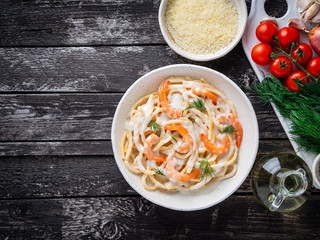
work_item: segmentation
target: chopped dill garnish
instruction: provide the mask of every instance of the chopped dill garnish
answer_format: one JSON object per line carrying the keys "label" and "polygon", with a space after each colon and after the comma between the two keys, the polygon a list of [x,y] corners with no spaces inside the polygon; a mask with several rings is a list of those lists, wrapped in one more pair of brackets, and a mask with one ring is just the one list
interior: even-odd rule
{"label": "chopped dill garnish", "polygon": [[200,110],[202,112],[206,113],[207,111],[204,105],[204,101],[202,99],[198,98],[197,100],[193,100],[193,103],[190,104],[189,107],[188,106],[185,110],[191,109],[192,108],[196,108]]}
{"label": "chopped dill garnish", "polygon": [[158,168],[157,168],[153,171],[157,174],[163,176],[165,176],[163,172]]}
{"label": "chopped dill garnish", "polygon": [[293,140],[298,144],[300,149],[303,149],[309,152],[320,153],[320,103],[320,83],[313,82],[298,87],[303,91],[299,92],[291,92],[283,86],[280,80],[272,76],[268,76],[263,81],[252,88],[251,91],[258,93],[260,98],[264,103],[268,104],[272,102],[275,104],[278,110],[283,117],[288,118],[292,120],[291,128],[290,132],[293,136]]}
{"label": "chopped dill garnish", "polygon": [[213,169],[212,168],[210,164],[206,159],[202,159],[200,163],[200,169],[201,175],[200,180],[202,181],[203,179],[207,179],[208,176],[213,177],[214,177],[215,174]]}
{"label": "chopped dill garnish", "polygon": [[177,139],[173,136],[175,135],[171,134],[170,135],[175,142],[177,142]]}
{"label": "chopped dill garnish", "polygon": [[225,127],[219,132],[222,133],[233,133],[237,131],[237,130],[234,126],[230,125]]}
{"label": "chopped dill garnish", "polygon": [[161,126],[155,122],[154,121],[150,121],[148,125],[148,128],[149,126],[151,130],[160,134],[161,134]]}

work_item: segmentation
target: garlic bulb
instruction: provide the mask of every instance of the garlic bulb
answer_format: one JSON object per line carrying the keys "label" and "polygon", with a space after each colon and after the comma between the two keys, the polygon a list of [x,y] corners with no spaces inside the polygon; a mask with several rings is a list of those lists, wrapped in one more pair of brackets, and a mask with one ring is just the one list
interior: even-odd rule
{"label": "garlic bulb", "polygon": [[298,0],[297,4],[297,8],[302,19],[311,23],[320,23],[320,0]]}
{"label": "garlic bulb", "polygon": [[310,29],[314,28],[314,24],[319,24],[320,22],[320,0],[298,0],[297,5],[297,9],[301,17],[302,18],[294,19],[290,19],[289,22],[288,26],[293,27],[299,30],[302,30],[309,33]]}

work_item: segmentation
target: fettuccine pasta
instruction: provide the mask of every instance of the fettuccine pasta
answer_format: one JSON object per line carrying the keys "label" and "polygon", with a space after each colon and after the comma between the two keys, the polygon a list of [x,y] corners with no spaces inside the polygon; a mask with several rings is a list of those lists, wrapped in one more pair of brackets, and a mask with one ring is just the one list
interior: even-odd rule
{"label": "fettuccine pasta", "polygon": [[134,104],[127,120],[125,132],[122,138],[121,147],[121,156],[126,166],[131,172],[142,175],[142,186],[148,190],[162,189],[169,190],[180,190],[184,189],[193,190],[202,187],[210,182],[217,181],[232,177],[237,172],[237,158],[242,138],[242,129],[237,117],[234,105],[223,93],[207,83],[205,79],[195,80],[185,77],[171,77],[162,82],[158,90],[143,97]]}

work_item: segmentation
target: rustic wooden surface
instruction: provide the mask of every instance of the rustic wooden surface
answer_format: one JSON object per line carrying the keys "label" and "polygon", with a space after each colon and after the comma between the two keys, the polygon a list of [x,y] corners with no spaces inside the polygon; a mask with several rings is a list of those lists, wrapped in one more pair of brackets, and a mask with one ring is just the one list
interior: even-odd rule
{"label": "rustic wooden surface", "polygon": [[[305,205],[295,212],[288,214],[271,213],[257,203],[251,192],[249,177],[236,193],[223,202],[206,210],[191,212],[177,212],[154,205],[141,197],[126,183],[115,163],[111,146],[111,127],[114,111],[126,89],[139,77],[156,68],[170,64],[191,63],[205,66],[220,71],[232,79],[241,87],[251,86],[257,80],[240,44],[224,58],[206,63],[193,62],[177,55],[166,45],[159,28],[157,16],[160,0],[52,0],[16,1],[2,0],[0,4],[0,213],[0,239],[214,239],[320,239],[320,192],[314,191]],[[294,152],[272,109],[262,104],[254,93],[246,93],[253,105],[257,115],[260,133],[260,141],[257,159],[270,152],[283,151]],[[273,1],[269,0],[266,4],[267,12],[280,17],[286,10],[286,4],[281,0]],[[246,0],[249,10],[251,1]]]}

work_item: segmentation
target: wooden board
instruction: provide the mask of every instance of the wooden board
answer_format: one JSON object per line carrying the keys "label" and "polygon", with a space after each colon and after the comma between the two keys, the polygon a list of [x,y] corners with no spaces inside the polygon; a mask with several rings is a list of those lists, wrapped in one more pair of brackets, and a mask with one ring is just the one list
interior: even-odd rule
{"label": "wooden board", "polygon": [[[266,74],[270,74],[268,66],[264,67],[259,65],[255,63],[251,57],[251,52],[253,48],[256,44],[260,43],[256,37],[256,28],[260,23],[262,18],[264,19],[270,17],[265,11],[264,1],[260,1],[252,0],[251,10],[244,33],[242,39],[242,43],[244,51],[249,61],[260,82],[265,78]],[[320,154],[318,154],[306,151],[295,141],[294,142],[295,135],[291,134],[292,131],[291,127],[293,123],[290,118],[284,118],[281,114],[276,105],[272,101],[271,104],[278,118],[292,145],[294,149],[296,154],[304,160],[311,170],[314,162],[316,158],[320,158]],[[285,15],[280,18],[276,18],[275,20],[277,23],[279,29],[287,26],[291,19],[296,19],[300,17],[300,15],[297,9],[298,0],[286,0],[288,9]],[[308,44],[309,42],[307,33],[300,32],[299,38],[300,38],[299,42]],[[313,51],[313,57],[319,56]],[[314,183],[314,186],[320,189],[320,186]]]}
{"label": "wooden board", "polygon": [[[83,156],[99,156],[104,155],[108,156],[113,155],[112,147],[110,140],[100,140],[96,141],[57,141],[53,142],[48,141],[38,142],[34,141],[26,142],[0,142],[0,156]],[[286,144],[286,141],[281,141],[282,144]]]}
{"label": "wooden board", "polygon": [[206,210],[190,212],[178,212],[159,207],[139,197],[120,197],[92,198],[17,200],[0,200],[0,239],[7,239],[88,239],[212,239],[257,239],[261,240],[280,239],[319,239],[320,233],[320,211],[319,206],[320,198],[318,194],[311,196],[306,204],[293,213],[288,214],[272,213],[257,203],[253,196],[244,195],[232,196],[223,202]]}
{"label": "wooden board", "polygon": [[0,46],[40,46],[93,45],[99,45],[103,44],[114,45],[125,44],[164,43],[161,33],[159,28],[154,28],[158,25],[157,18],[157,13],[160,0],[126,1],[121,0],[109,1],[97,0],[99,1],[82,1],[78,0],[74,1],[54,1],[46,0],[26,2],[12,2],[7,0],[0,2]]}
{"label": "wooden board", "polygon": [[125,92],[131,84],[143,75],[152,70],[165,65],[183,63],[193,63],[198,64],[212,68],[225,74],[234,81],[245,86],[251,84],[256,78],[243,52],[241,45],[239,45],[225,58],[205,63],[198,63],[187,60],[177,55],[167,46],[158,45],[156,46],[130,46],[116,47],[112,46],[92,47],[72,47],[27,48],[0,48],[0,77],[1,81],[0,88],[0,92],[8,93],[17,92]]}
{"label": "wooden board", "polygon": [[[315,191],[306,204],[293,214],[283,214],[271,213],[258,204],[252,195],[249,177],[236,193],[218,205],[205,210],[186,213],[173,211],[159,207],[138,196],[124,180],[114,160],[110,138],[111,123],[115,109],[123,94],[134,81],[153,69],[170,64],[191,63],[209,67],[225,74],[241,87],[252,86],[257,79],[245,56],[240,44],[224,58],[204,63],[192,62],[177,55],[166,45],[158,27],[157,13],[160,0],[93,0],[62,0],[16,1],[5,0],[0,2],[0,201],[0,239],[191,239],[305,239],[320,239],[319,224],[320,214],[319,210],[320,194]],[[257,114],[260,131],[260,143],[257,159],[273,151],[294,152],[272,109],[261,104],[255,94],[247,93]],[[267,0],[266,6],[272,13],[281,14],[284,4],[279,0]],[[249,10],[251,1],[245,0]]]}
{"label": "wooden board", "polygon": [[[53,1],[47,0],[22,2],[5,0],[0,2],[0,46],[76,46],[83,45],[119,45],[164,44],[165,42],[161,34],[157,17],[160,0],[147,0],[133,1],[115,0],[111,1],[99,0],[92,1],[88,0],[57,0]],[[271,15],[281,16],[285,11],[285,2],[282,0],[266,0],[267,12]],[[251,0],[246,0],[249,11]]]}

